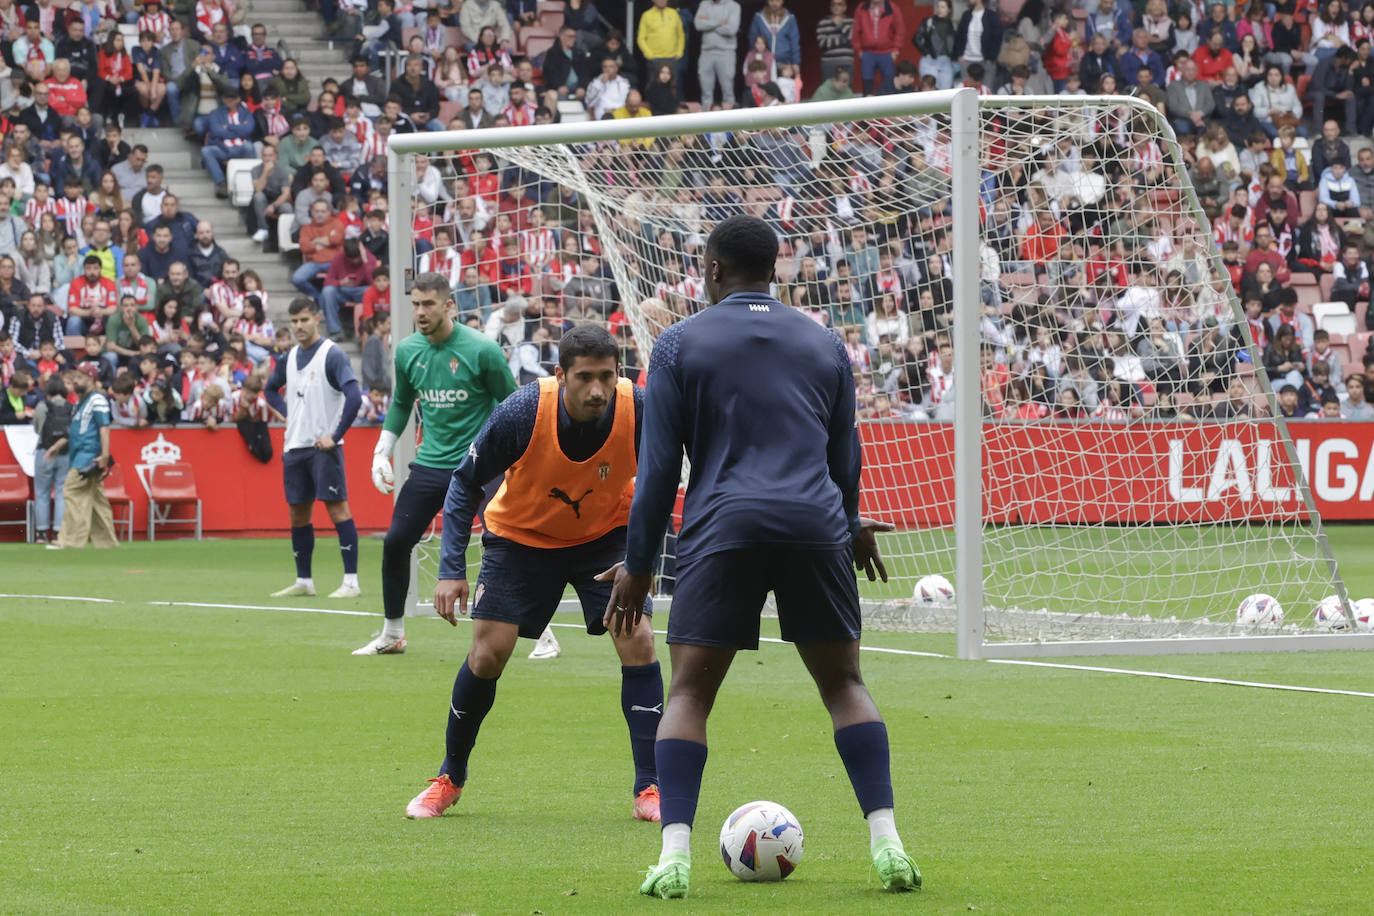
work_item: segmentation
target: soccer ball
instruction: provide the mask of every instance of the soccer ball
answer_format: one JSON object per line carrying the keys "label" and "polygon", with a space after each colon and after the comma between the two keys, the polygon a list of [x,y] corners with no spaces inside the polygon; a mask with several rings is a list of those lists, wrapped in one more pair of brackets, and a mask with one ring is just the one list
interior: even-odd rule
{"label": "soccer ball", "polygon": [[925,604],[953,604],[955,597],[954,586],[943,576],[933,574],[922,577],[915,585],[913,597]]}
{"label": "soccer ball", "polygon": [[1264,593],[1255,593],[1244,599],[1237,611],[1237,623],[1246,626],[1276,626],[1282,623],[1284,616],[1284,611],[1276,599]]}
{"label": "soccer ball", "polygon": [[1374,598],[1364,598],[1353,602],[1352,613],[1356,628],[1360,631],[1367,632],[1374,631]]}
{"label": "soccer ball", "polygon": [[1317,625],[1322,628],[1332,630],[1343,630],[1349,625],[1349,618],[1346,607],[1337,595],[1329,595],[1318,604],[1314,612],[1314,618]]}
{"label": "soccer ball", "polygon": [[739,807],[725,820],[720,833],[721,851],[724,862],[735,876],[746,881],[779,881],[787,877],[801,861],[803,852],[803,831],[796,818],[784,806],[768,801],[754,801]]}

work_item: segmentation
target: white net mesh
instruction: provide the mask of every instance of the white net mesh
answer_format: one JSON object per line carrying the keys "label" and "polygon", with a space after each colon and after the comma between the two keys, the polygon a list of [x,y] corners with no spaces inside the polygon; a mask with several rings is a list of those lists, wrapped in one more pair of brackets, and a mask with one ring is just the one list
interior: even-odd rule
{"label": "white net mesh", "polygon": [[[1254,338],[1274,331],[1241,309],[1211,221],[1234,200],[1248,205],[1251,191],[1234,178],[1221,201],[1198,201],[1163,116],[1137,99],[984,99],[981,104],[980,303],[958,303],[958,315],[981,321],[986,639],[1051,640],[1256,633],[1236,612],[1248,594],[1266,592],[1288,611],[1281,627],[1266,616],[1264,632],[1314,630],[1313,608],[1327,594],[1343,592],[1265,377],[1283,385],[1286,373],[1266,371]],[[775,294],[845,338],[851,353],[865,445],[864,511],[899,526],[883,543],[894,578],[886,587],[863,585],[870,626],[951,630],[953,605],[923,600],[917,584],[928,574],[954,579],[953,409],[955,393],[948,334],[954,314],[949,120],[937,114],[804,127],[431,155],[421,170],[417,240],[433,225],[438,252],[417,256],[416,267],[450,272],[462,315],[504,343],[522,383],[552,368],[561,331],[583,321],[604,324],[623,340],[628,374],[637,377],[660,330],[706,306],[698,263],[705,238],[717,221],[741,211],[768,219],[781,237]],[[673,538],[665,546],[663,592],[671,591]]]}

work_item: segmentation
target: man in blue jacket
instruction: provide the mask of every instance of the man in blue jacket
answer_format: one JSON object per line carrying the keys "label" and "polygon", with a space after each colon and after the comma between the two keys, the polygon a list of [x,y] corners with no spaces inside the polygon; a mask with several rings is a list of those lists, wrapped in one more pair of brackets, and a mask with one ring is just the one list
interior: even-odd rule
{"label": "man in blue jacket", "polygon": [[215,186],[216,197],[227,198],[226,180],[223,165],[228,159],[243,158],[256,158],[255,148],[252,142],[256,123],[252,113],[242,104],[239,89],[231,86],[221,94],[222,105],[210,114],[208,120],[206,141],[201,151],[202,163],[211,176]]}
{"label": "man in blue jacket", "polygon": [[211,41],[208,47],[214,55],[214,61],[221,71],[233,84],[237,86],[245,65],[245,59],[242,51],[229,40],[230,36],[227,24],[221,21],[215,24],[211,33]]}

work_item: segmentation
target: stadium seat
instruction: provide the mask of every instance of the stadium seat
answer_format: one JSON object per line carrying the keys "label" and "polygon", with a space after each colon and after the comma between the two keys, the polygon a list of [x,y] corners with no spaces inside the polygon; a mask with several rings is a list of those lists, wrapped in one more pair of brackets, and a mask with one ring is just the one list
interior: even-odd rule
{"label": "stadium seat", "polygon": [[246,207],[251,204],[253,196],[251,170],[261,164],[261,159],[245,159],[229,159],[225,164],[226,183],[229,193],[229,202],[236,207]]}
{"label": "stadium seat", "polygon": [[564,13],[560,10],[543,10],[539,12],[538,21],[539,26],[545,29],[551,29],[556,35],[562,27],[564,19]]}
{"label": "stadium seat", "polygon": [[293,213],[284,213],[279,217],[277,225],[279,251],[283,253],[299,250],[299,245],[292,237],[292,231],[295,222]]}
{"label": "stadium seat", "polygon": [[459,102],[449,101],[445,100],[440,102],[437,115],[438,120],[446,124],[459,115],[465,106]]}
{"label": "stadium seat", "polygon": [[132,49],[138,46],[139,42],[139,36],[137,24],[125,23],[118,23],[117,30],[124,36],[125,46],[128,49]]}
{"label": "stadium seat", "polygon": [[544,29],[532,35],[533,29],[528,29],[521,35],[524,39],[524,54],[532,63],[541,60],[543,55],[557,42],[556,34],[549,34]]}
{"label": "stadium seat", "polygon": [[63,345],[65,349],[75,354],[84,354],[85,338],[81,335],[65,335]]}
{"label": "stadium seat", "polygon": [[1294,287],[1313,287],[1317,286],[1318,282],[1317,278],[1312,274],[1304,270],[1305,271],[1294,272],[1292,275],[1288,285]]}
{"label": "stadium seat", "polygon": [[1374,338],[1374,332],[1364,331],[1359,331],[1350,338],[1348,342],[1355,354],[1355,358],[1354,363],[1362,363],[1365,354],[1369,348],[1371,338]]}
{"label": "stadium seat", "polygon": [[[157,525],[194,525],[196,541],[202,539],[202,502],[198,495],[192,465],[186,461],[152,466],[149,475],[149,502],[148,535],[150,541],[155,541]],[[194,505],[194,516],[190,518],[173,518],[171,514],[175,507],[181,505]]]}
{"label": "stadium seat", "polygon": [[1335,278],[1333,274],[1325,273],[1321,275],[1319,282],[1319,287],[1321,294],[1321,298],[1324,302],[1331,299],[1331,292],[1334,287]]}
{"label": "stadium seat", "polygon": [[1355,319],[1356,331],[1363,331],[1367,329],[1366,316],[1369,306],[1369,302],[1357,302],[1355,305]]}
{"label": "stadium seat", "polygon": [[538,0],[537,5],[537,13],[541,15],[548,12],[556,12],[561,14],[566,6],[563,0]]}
{"label": "stadium seat", "polygon": [[[122,470],[120,464],[113,464],[103,481],[104,492],[115,514],[114,523],[117,538],[121,524],[125,529],[125,541],[132,541],[134,514],[133,502],[127,491]],[[117,511],[122,508],[124,510],[122,516]]]}
{"label": "stadium seat", "polygon": [[1316,286],[1308,285],[1294,286],[1298,296],[1298,310],[1310,314],[1312,306],[1319,302],[1323,302],[1323,297],[1320,291]]}
{"label": "stadium seat", "polygon": [[1011,25],[1016,22],[1026,0],[1003,0],[998,6],[1004,24]]}
{"label": "stadium seat", "polygon": [[25,530],[25,541],[32,544],[34,537],[34,517],[35,505],[31,495],[31,480],[19,465],[0,465],[0,509],[22,509],[24,518],[16,520],[10,519],[0,520],[0,526],[23,526]]}
{"label": "stadium seat", "polygon": [[1306,222],[1311,216],[1315,210],[1317,202],[1317,195],[1315,191],[1309,190],[1304,190],[1299,192],[1299,223]]}
{"label": "stadium seat", "polygon": [[1317,328],[1326,330],[1333,335],[1349,335],[1355,333],[1355,319],[1348,304],[1344,302],[1319,302],[1313,305],[1312,312],[1313,319]]}

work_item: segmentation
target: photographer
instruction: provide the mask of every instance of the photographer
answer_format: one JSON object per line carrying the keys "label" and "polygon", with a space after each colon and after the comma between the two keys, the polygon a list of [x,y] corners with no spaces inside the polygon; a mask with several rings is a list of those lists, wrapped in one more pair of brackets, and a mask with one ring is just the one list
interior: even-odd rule
{"label": "photographer", "polygon": [[65,517],[56,543],[47,544],[47,549],[82,548],[89,539],[97,547],[115,547],[118,543],[113,523],[111,507],[103,488],[104,474],[111,464],[110,437],[111,410],[108,401],[99,387],[99,367],[92,362],[71,373],[78,398],[68,432],[69,469],[64,484]]}

